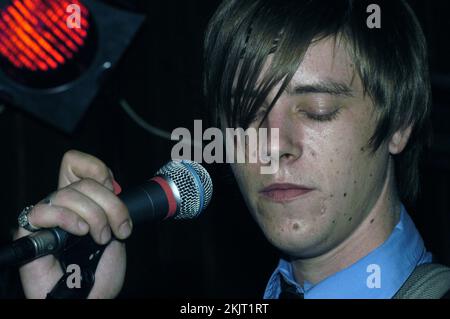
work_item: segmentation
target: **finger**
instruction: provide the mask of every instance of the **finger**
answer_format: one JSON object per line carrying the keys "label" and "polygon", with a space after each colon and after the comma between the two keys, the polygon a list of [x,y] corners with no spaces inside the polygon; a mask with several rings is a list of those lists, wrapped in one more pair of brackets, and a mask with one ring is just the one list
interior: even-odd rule
{"label": "finger", "polygon": [[89,154],[74,150],[72,150],[65,153],[62,160],[59,177],[59,188],[62,188],[85,178],[90,178],[107,187],[108,189],[113,190],[113,183],[112,185],[113,176],[111,170],[106,165],[106,164],[99,159]]}
{"label": "finger", "polygon": [[[90,197],[76,189],[75,185],[83,183],[83,181],[76,183],[60,190],[53,195],[52,200],[52,204],[58,206],[65,207],[73,211],[83,219],[89,226],[89,232],[95,241],[100,244],[106,244],[111,238],[111,232],[106,213],[100,205]],[[95,182],[98,186],[91,191],[98,192],[98,188],[106,188]],[[55,222],[57,218],[55,215]]]}
{"label": "finger", "polygon": [[72,234],[80,236],[85,235],[89,232],[89,226],[82,217],[72,210],[66,207],[56,206],[57,205],[38,204],[29,212],[28,217],[29,222],[33,225],[40,228],[51,228],[58,227]]}
{"label": "finger", "polygon": [[109,224],[115,236],[120,239],[125,239],[131,234],[132,228],[132,222],[128,212],[128,210],[124,203],[112,192],[95,181],[90,179],[86,179],[80,182],[72,184],[70,187],[89,197],[100,206],[105,213]]}

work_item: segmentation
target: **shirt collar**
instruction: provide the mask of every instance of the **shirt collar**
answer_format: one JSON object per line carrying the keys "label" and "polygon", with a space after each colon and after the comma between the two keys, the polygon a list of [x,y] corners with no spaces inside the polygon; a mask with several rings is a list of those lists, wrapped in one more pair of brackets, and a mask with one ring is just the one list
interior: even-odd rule
{"label": "shirt collar", "polygon": [[269,280],[264,296],[267,299],[276,299],[281,292],[280,283],[280,276],[283,276],[287,283],[294,285],[298,292],[304,293],[304,299],[391,299],[418,265],[431,262],[432,256],[426,249],[422,239],[414,224],[403,205],[401,209],[400,220],[387,240],[380,246],[354,264],[332,275],[315,285],[305,282],[303,287],[295,282],[292,267],[288,261],[281,259],[276,269]]}

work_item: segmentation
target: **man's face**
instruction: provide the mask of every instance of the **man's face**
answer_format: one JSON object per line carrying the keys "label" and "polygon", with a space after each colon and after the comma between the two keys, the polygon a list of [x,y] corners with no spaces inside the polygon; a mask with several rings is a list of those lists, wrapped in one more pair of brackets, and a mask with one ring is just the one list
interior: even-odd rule
{"label": "man's face", "polygon": [[[232,169],[251,213],[271,243],[287,254],[295,258],[309,258],[324,254],[339,245],[353,232],[369,213],[379,196],[386,180],[389,157],[388,145],[384,144],[372,155],[368,143],[376,127],[376,113],[371,99],[364,95],[361,81],[343,44],[327,38],[311,46],[288,88],[282,95],[260,127],[279,128],[279,145],[269,145],[273,152],[276,147],[279,154],[279,169],[274,175],[263,175],[260,170],[261,164],[232,164]],[[269,96],[268,103],[273,99],[278,87]],[[256,121],[251,126],[261,124]]]}

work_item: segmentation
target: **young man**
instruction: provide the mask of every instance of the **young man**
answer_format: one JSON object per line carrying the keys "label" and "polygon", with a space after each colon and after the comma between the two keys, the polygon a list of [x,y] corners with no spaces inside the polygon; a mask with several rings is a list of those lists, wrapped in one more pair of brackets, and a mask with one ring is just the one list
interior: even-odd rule
{"label": "young man", "polygon": [[[428,140],[429,126],[430,96],[425,39],[414,15],[404,1],[377,1],[381,12],[381,28],[369,28],[367,23],[369,2],[360,0],[225,0],[211,20],[206,37],[205,91],[209,107],[222,127],[259,127],[279,130],[279,142],[270,144],[271,160],[279,162],[279,169],[272,175],[261,174],[262,163],[232,164],[232,168],[251,213],[271,243],[282,252],[283,257],[268,283],[264,298],[282,298],[291,295],[307,298],[393,298],[417,266],[431,262],[431,256],[402,204],[402,200],[413,200],[418,191],[418,163],[420,152]],[[104,164],[85,154],[71,151],[63,162],[60,181],[61,190],[52,196],[52,213],[45,202],[30,212],[29,222],[40,227],[59,226],[78,235],[88,231],[77,222],[86,221],[93,236],[99,242],[103,242],[111,236],[106,229],[111,228],[118,238],[125,238],[130,231],[122,233],[120,225],[129,223],[127,211],[112,192],[112,177]],[[114,297],[122,285],[125,266],[124,247],[114,241],[98,269],[99,279],[90,297]],[[24,267],[21,271],[27,297],[44,297],[62,274],[54,257],[46,257]],[[110,273],[115,273],[114,282],[106,279]]]}
{"label": "young man", "polygon": [[267,285],[264,298],[283,298],[293,294],[301,298],[392,298],[418,265],[432,262],[431,256],[403,205],[402,200],[413,200],[419,189],[418,159],[429,133],[430,91],[425,38],[414,14],[405,1],[378,1],[381,28],[371,28],[369,22],[371,1],[325,0],[225,0],[208,25],[205,47],[205,90],[208,103],[218,123],[230,127],[279,129],[279,144],[269,146],[273,154],[278,154],[279,170],[273,175],[260,174],[262,164],[232,164],[232,169],[251,213],[269,241],[282,252],[283,256]]}

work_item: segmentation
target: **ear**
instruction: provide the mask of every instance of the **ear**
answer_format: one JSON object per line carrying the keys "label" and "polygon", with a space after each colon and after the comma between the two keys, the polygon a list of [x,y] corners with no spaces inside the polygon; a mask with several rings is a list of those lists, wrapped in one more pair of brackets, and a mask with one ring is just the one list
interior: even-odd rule
{"label": "ear", "polygon": [[410,137],[412,130],[412,125],[411,125],[407,127],[407,128],[396,131],[391,138],[389,142],[389,150],[392,155],[394,155],[398,154],[402,152],[406,146]]}

